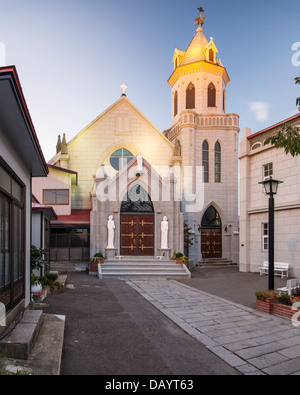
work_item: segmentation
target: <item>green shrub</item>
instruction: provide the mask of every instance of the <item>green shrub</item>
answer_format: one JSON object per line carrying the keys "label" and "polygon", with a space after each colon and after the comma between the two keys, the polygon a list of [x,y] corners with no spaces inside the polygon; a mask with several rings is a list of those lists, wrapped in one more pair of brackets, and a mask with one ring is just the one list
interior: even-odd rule
{"label": "green shrub", "polygon": [[259,291],[255,293],[256,298],[261,301],[265,301],[265,299],[270,298],[276,298],[277,295],[275,291],[270,290],[267,290],[263,291]]}

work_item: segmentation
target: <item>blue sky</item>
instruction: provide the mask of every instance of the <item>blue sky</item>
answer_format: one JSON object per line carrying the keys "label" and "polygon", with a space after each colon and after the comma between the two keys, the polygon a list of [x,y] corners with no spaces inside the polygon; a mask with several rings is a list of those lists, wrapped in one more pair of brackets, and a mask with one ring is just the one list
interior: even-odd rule
{"label": "blue sky", "polygon": [[[54,154],[58,134],[66,133],[68,141],[121,96],[120,84],[124,83],[128,86],[127,97],[161,132],[171,126],[171,90],[167,82],[172,72],[172,60],[175,46],[181,50],[186,50],[195,33],[193,19],[198,17],[198,7],[203,6],[206,16],[204,32],[208,39],[212,36],[219,51],[218,57],[226,68],[231,80],[227,92],[227,111],[240,114],[240,128],[250,127],[253,133],[293,115],[298,111],[295,104],[300,92],[293,80],[300,75],[300,34],[299,26],[300,0],[277,1],[211,0],[83,0],[16,0],[0,1],[1,10],[0,21],[0,42],[5,45],[5,64],[16,65],[26,99],[46,160],[50,160]],[[0,45],[0,62],[3,61],[3,53]]]}

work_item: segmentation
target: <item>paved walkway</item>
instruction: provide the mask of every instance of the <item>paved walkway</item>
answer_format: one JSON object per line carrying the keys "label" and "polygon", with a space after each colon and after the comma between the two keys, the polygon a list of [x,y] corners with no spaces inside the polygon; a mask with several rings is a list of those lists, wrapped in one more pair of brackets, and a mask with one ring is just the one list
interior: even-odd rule
{"label": "paved walkway", "polygon": [[136,280],[126,282],[161,312],[185,331],[211,351],[243,374],[292,375],[300,375],[300,327],[295,328],[291,321],[259,312],[253,309],[204,292],[173,280]]}

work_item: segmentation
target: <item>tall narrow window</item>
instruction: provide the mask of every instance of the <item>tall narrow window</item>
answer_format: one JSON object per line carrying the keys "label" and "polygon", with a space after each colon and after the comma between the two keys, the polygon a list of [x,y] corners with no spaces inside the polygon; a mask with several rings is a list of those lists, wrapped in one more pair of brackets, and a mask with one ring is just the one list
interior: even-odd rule
{"label": "tall narrow window", "polygon": [[191,83],[190,83],[187,88],[186,93],[186,109],[194,109],[195,107],[195,86]]}
{"label": "tall narrow window", "polygon": [[208,107],[216,107],[216,89],[213,83],[210,83],[208,87]]}
{"label": "tall narrow window", "polygon": [[218,141],[215,145],[215,182],[217,183],[221,183],[221,146],[219,142]]}
{"label": "tall narrow window", "polygon": [[174,118],[178,113],[178,93],[179,92],[175,91],[174,100]]}
{"label": "tall narrow window", "polygon": [[214,53],[213,49],[210,49],[209,52],[209,60],[210,62],[214,62]]}
{"label": "tall narrow window", "polygon": [[209,145],[207,141],[206,140],[203,142],[202,151],[202,165],[204,169],[204,177],[203,179],[204,183],[208,183],[209,181]]}
{"label": "tall narrow window", "polygon": [[263,223],[262,226],[262,250],[264,251],[268,251],[268,242],[269,228],[268,223]]}

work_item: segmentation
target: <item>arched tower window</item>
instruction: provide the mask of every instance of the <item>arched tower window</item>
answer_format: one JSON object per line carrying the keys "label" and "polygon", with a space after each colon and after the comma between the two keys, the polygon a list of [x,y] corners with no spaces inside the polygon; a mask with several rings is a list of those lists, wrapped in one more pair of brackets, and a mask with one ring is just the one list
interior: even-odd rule
{"label": "arched tower window", "polygon": [[174,118],[178,113],[178,93],[179,92],[175,91],[174,100]]}
{"label": "arched tower window", "polygon": [[213,83],[210,83],[208,87],[208,107],[216,107],[216,89]]}
{"label": "arched tower window", "polygon": [[209,60],[210,62],[214,62],[215,61],[214,58],[214,53],[213,49],[210,49],[209,52]]}
{"label": "arched tower window", "polygon": [[204,183],[208,183],[209,181],[209,145],[207,141],[206,140],[203,142],[202,149],[202,165],[204,169],[204,180],[203,178]]}
{"label": "arched tower window", "polygon": [[195,86],[192,84],[194,83],[190,83],[187,88],[186,93],[186,109],[194,109],[195,107]]}
{"label": "arched tower window", "polygon": [[217,183],[221,183],[221,146],[219,142],[216,142],[215,147],[215,182]]}

